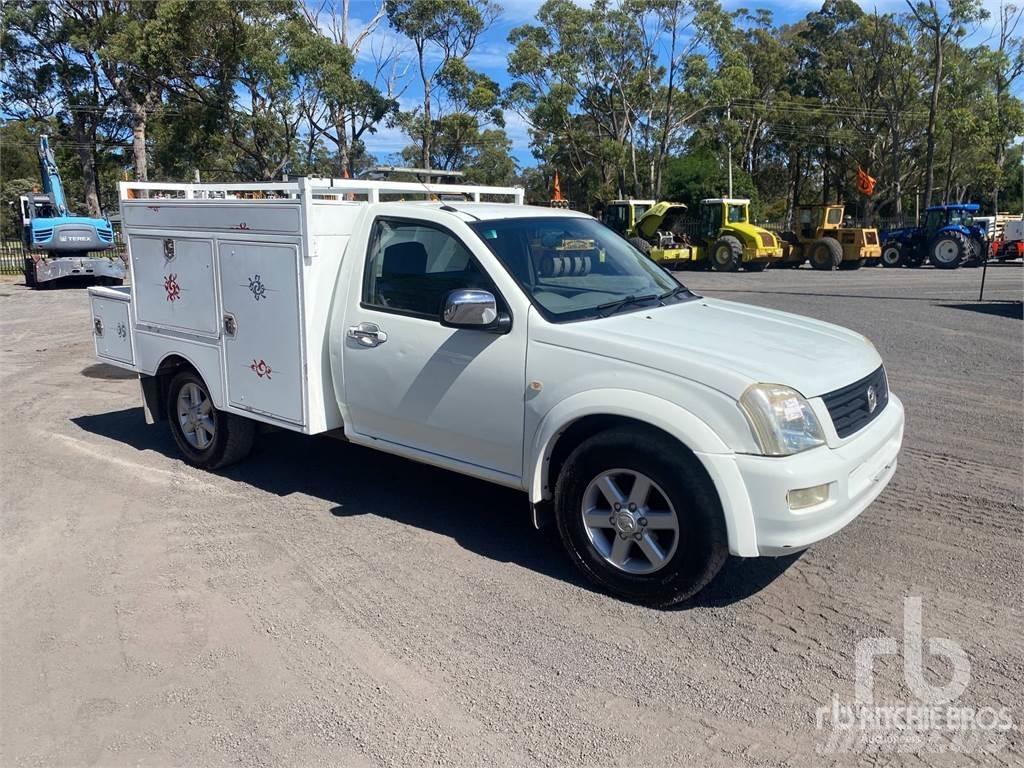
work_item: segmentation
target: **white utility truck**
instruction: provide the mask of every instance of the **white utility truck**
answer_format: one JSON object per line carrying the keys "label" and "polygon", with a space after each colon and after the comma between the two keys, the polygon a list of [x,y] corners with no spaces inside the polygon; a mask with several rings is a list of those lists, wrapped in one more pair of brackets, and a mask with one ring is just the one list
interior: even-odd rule
{"label": "white utility truck", "polygon": [[618,596],[652,605],[667,606],[693,595],[710,581],[730,553],[745,557],[794,553],[844,528],[878,496],[895,471],[904,425],[903,406],[889,390],[881,358],[871,343],[858,333],[811,319],[696,295],[594,218],[571,210],[524,206],[522,189],[301,178],[295,182],[245,185],[122,183],[121,214],[130,257],[130,288],[90,288],[96,354],[101,361],[139,372],[148,421],[167,421],[186,462],[212,470],[247,456],[259,422],[308,434],[331,433],[346,440],[525,491],[538,526],[553,518],[571,559],[587,576]]}

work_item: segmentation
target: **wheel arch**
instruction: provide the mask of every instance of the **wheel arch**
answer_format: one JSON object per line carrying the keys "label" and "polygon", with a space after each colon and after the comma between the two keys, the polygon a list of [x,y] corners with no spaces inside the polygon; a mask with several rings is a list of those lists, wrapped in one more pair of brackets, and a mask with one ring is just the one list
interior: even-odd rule
{"label": "wheel arch", "polygon": [[525,480],[530,501],[535,505],[549,504],[559,472],[574,448],[593,435],[611,428],[632,426],[660,433],[675,442],[685,454],[693,459],[709,479],[719,498],[728,534],[729,548],[733,554],[752,556],[757,554],[752,507],[730,449],[712,429],[696,415],[673,403],[654,396],[632,391],[600,390],[578,394],[559,403],[542,420],[536,432],[524,465],[527,469]]}
{"label": "wheel arch", "polygon": [[182,370],[190,370],[206,382],[198,366],[186,355],[179,352],[170,352],[162,357],[153,374],[146,374],[140,375],[140,383],[142,390],[147,423],[153,423],[166,420],[166,405],[169,385],[174,376]]}

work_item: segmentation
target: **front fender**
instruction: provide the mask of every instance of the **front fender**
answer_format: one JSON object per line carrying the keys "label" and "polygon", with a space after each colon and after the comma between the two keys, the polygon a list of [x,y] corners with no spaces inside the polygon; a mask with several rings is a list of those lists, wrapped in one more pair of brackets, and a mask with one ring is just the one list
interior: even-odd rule
{"label": "front fender", "polygon": [[658,397],[635,391],[608,388],[585,391],[564,399],[551,408],[540,422],[527,448],[524,464],[530,501],[535,504],[552,497],[552,489],[547,486],[551,454],[559,436],[573,423],[586,416],[600,415],[625,417],[654,426],[675,437],[695,454],[712,480],[719,495],[727,528],[730,551],[741,556],[756,556],[756,542],[751,504],[731,450],[713,430],[699,417],[676,404]]}

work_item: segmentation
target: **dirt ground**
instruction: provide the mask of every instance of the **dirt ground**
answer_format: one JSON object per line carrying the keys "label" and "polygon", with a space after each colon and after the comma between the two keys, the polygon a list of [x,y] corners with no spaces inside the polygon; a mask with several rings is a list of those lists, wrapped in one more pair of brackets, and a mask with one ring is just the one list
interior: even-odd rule
{"label": "dirt ground", "polygon": [[[895,480],[850,527],[798,557],[729,562],[720,577],[690,605],[667,613],[632,606],[589,589],[550,540],[530,527],[524,496],[325,438],[267,434],[249,462],[215,475],[193,470],[179,460],[165,425],[145,426],[137,382],[94,362],[86,297],[81,289],[32,292],[11,280],[0,284],[0,384],[6,412],[0,436],[2,562],[0,566],[0,763],[4,766],[242,765],[337,766],[755,766],[848,764],[1021,765],[1024,679],[1021,598],[1024,569],[1024,425],[1021,304],[1024,270],[1019,263],[988,269],[987,303],[976,302],[980,270],[868,270],[846,273],[681,274],[684,283],[709,295],[789,310],[849,326],[872,338],[907,409],[906,438]],[[970,683],[956,703],[962,707],[1009,707],[1017,728],[994,754],[826,754],[829,730],[817,729],[817,709],[854,699],[855,644],[868,637],[904,638],[904,597],[922,599],[925,678],[937,687],[952,678],[951,664],[927,649],[928,638],[948,638],[967,653]],[[899,654],[875,660],[874,702],[913,702]]]}

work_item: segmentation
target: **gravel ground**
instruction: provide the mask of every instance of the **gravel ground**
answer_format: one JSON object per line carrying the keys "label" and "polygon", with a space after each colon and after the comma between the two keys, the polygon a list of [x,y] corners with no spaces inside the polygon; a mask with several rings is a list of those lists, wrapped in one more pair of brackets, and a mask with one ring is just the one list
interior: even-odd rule
{"label": "gravel ground", "polygon": [[[249,462],[216,475],[193,470],[178,459],[165,425],[145,426],[136,382],[93,362],[86,296],[80,289],[34,292],[9,281],[0,285],[0,378],[6,409],[2,431],[0,765],[120,765],[551,766],[754,766],[847,764],[1022,765],[1024,750],[1019,729],[994,754],[822,754],[829,732],[816,729],[817,708],[853,700],[855,644],[867,637],[903,638],[904,597],[922,598],[924,638],[949,638],[968,654],[971,679],[957,706],[1010,708],[1018,729],[1024,725],[1021,593],[1024,429],[1021,303],[1024,269],[1015,263],[989,269],[986,303],[976,302],[980,271],[870,270],[848,273],[682,274],[699,292],[832,320],[870,336],[886,360],[892,388],[908,407],[906,439],[895,480],[849,528],[798,557],[731,562],[695,603],[667,613],[610,599],[583,584],[554,544],[529,526],[525,501],[519,494],[331,440],[278,433],[265,436]],[[912,702],[899,655],[875,660],[875,702]],[[944,658],[925,652],[925,677],[936,687],[951,678]]]}

